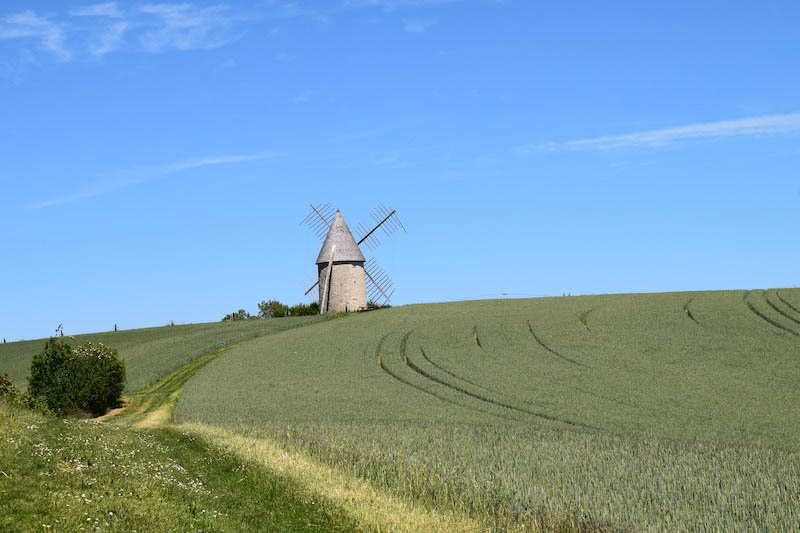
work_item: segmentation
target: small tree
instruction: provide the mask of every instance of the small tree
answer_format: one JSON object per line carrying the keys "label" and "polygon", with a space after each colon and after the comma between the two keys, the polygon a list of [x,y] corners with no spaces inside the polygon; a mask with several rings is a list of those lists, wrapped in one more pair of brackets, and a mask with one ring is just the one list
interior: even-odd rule
{"label": "small tree", "polygon": [[51,338],[47,342],[43,350],[34,355],[29,380],[29,391],[31,395],[43,398],[50,409],[57,413],[62,414],[78,411],[90,412],[93,416],[101,415],[119,402],[125,383],[125,365],[114,348],[89,342],[73,350],[66,342]]}
{"label": "small tree", "polygon": [[288,306],[276,300],[271,300],[269,301],[263,301],[258,304],[259,312],[258,316],[261,318],[271,318],[288,316],[289,310]]}
{"label": "small tree", "polygon": [[250,319],[254,317],[248,313],[245,309],[240,309],[233,313],[227,315],[223,317],[222,321],[235,321],[246,320]]}

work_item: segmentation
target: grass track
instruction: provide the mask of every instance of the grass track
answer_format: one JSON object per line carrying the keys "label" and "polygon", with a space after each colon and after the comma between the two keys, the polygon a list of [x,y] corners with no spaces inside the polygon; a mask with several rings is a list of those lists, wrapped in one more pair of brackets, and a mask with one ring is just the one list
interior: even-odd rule
{"label": "grass track", "polygon": [[50,531],[157,531],[184,532],[209,531],[258,531],[335,532],[368,531],[334,505],[309,494],[289,478],[252,461],[246,460],[193,433],[173,428],[141,431],[85,420],[64,420],[39,416],[33,412],[0,405],[0,532]]}

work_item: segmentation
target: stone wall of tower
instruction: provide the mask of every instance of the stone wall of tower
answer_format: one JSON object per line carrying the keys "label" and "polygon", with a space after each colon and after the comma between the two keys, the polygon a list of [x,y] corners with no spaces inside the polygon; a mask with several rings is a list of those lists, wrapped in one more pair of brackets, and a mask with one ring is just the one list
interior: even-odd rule
{"label": "stone wall of tower", "polygon": [[[334,262],[332,271],[328,307],[328,312],[356,311],[367,307],[364,265],[360,262]],[[324,298],[323,292],[328,278],[328,264],[319,264],[318,268],[319,276],[319,301],[321,306]]]}

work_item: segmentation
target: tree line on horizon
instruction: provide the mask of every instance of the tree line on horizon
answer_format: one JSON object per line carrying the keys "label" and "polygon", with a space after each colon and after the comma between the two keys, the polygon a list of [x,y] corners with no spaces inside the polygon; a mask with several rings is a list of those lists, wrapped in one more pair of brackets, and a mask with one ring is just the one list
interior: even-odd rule
{"label": "tree line on horizon", "polygon": [[315,301],[309,304],[300,303],[292,306],[289,306],[277,300],[262,301],[257,304],[259,310],[257,314],[253,315],[244,309],[240,309],[223,317],[221,321],[236,321],[256,319],[265,319],[292,316],[303,316],[320,314],[319,303]]}

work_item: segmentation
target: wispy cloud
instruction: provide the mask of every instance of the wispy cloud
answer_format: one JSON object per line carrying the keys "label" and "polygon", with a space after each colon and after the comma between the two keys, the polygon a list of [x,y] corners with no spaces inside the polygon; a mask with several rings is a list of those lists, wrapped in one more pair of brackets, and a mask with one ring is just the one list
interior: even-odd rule
{"label": "wispy cloud", "polygon": [[644,131],[621,135],[596,137],[562,142],[550,142],[531,144],[518,147],[520,152],[596,151],[662,147],[692,140],[747,136],[751,137],[777,135],[800,132],[800,113],[791,113],[698,124]]}
{"label": "wispy cloud", "polygon": [[89,52],[94,56],[98,57],[114,51],[121,48],[126,31],[130,28],[130,24],[126,22],[120,22],[110,25],[108,28],[99,38],[91,43],[89,47]]}
{"label": "wispy cloud", "polygon": [[150,168],[152,172],[158,174],[169,174],[190,169],[214,165],[236,163],[246,162],[276,157],[278,154],[275,152],[260,152],[255,154],[216,156],[212,156],[186,159],[166,165]]}
{"label": "wispy cloud", "polygon": [[78,17],[83,16],[118,18],[125,16],[118,6],[116,2],[108,2],[106,3],[100,3],[70,10],[70,15]]}
{"label": "wispy cloud", "polygon": [[234,20],[228,7],[223,5],[202,8],[187,4],[165,4],[144,4],[137,9],[140,13],[156,18],[160,22],[157,28],[146,31],[139,40],[146,51],[157,52],[172,48],[180,50],[207,49],[218,48],[234,40],[238,37],[231,32]]}
{"label": "wispy cloud", "polygon": [[234,41],[243,34],[239,26],[250,18],[222,4],[201,7],[192,3],[145,3],[123,9],[117,2],[105,2],[76,7],[61,14],[40,15],[31,9],[0,17],[0,41],[18,42],[25,52],[24,41],[38,41],[40,48],[61,61],[66,61],[88,55],[98,57],[123,48],[154,53],[172,50],[193,50],[218,48]]}
{"label": "wispy cloud", "polygon": [[66,204],[79,200],[99,196],[124,188],[166,177],[173,174],[197,168],[225,164],[242,163],[276,157],[280,154],[273,152],[261,152],[253,154],[212,156],[186,159],[159,166],[128,169],[112,173],[115,177],[78,191],[27,206],[36,209]]}
{"label": "wispy cloud", "polygon": [[0,19],[0,40],[14,40],[18,39],[27,40],[31,39],[39,41],[40,47],[54,55],[58,59],[64,61],[71,59],[72,54],[65,45],[64,26],[46,17],[41,17],[31,10],[26,10]]}

